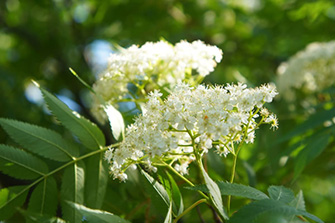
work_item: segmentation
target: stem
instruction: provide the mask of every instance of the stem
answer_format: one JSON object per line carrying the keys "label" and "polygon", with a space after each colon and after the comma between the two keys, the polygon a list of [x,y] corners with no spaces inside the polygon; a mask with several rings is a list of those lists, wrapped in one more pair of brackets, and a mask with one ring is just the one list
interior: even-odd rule
{"label": "stem", "polygon": [[[233,165],[231,173],[230,182],[232,184],[234,180],[235,173],[237,160],[237,152],[236,155],[234,155]],[[227,207],[228,217],[230,213],[231,195],[230,194],[228,197],[227,206]]]}
{"label": "stem", "polygon": [[[247,125],[244,131],[244,133],[241,141],[240,144],[239,144],[235,154],[233,154],[234,156],[233,165],[231,173],[230,181],[231,185],[234,181],[235,171],[236,171],[237,157],[242,147],[244,141],[248,134],[248,130],[251,120],[254,115],[255,114],[258,113],[259,109],[259,107],[254,114],[252,111],[250,111],[250,114]],[[230,196],[229,194],[227,203],[227,207],[228,217],[230,213],[231,198],[231,195]]]}
{"label": "stem", "polygon": [[[71,161],[52,171],[45,175],[44,174],[44,178],[49,176],[57,172],[66,167],[79,161],[94,155],[98,154],[107,150],[109,149],[107,148],[101,148],[103,149],[96,150],[86,154]],[[112,147],[118,146],[121,143],[115,143],[117,144],[113,144]]]}
{"label": "stem", "polygon": [[[164,161],[165,166],[169,169],[175,174],[183,180],[188,184],[193,187],[194,187],[194,184],[189,180],[182,175],[171,166],[167,164]],[[199,193],[200,194],[206,199],[209,201],[209,197],[202,192],[200,191],[198,191]]]}
{"label": "stem", "polygon": [[163,166],[165,166],[169,169],[175,174],[183,180],[188,184],[193,187],[194,185],[194,184],[182,175],[171,166],[167,164],[164,162],[165,165]]}
{"label": "stem", "polygon": [[[11,202],[19,196],[26,192],[27,191],[32,187],[40,182],[46,178],[52,175],[68,166],[77,162],[81,160],[89,157],[100,153],[105,151],[109,148],[101,148],[101,149],[93,151],[80,157],[76,158],[75,158],[69,162],[61,166],[46,174],[45,174],[26,187],[18,193],[8,201],[1,206],[0,207],[1,208],[5,206],[7,204]],[[121,143],[117,143],[110,146],[114,147],[121,145],[119,144]]]}
{"label": "stem", "polygon": [[194,203],[183,212],[174,219],[173,223],[177,223],[178,220],[190,211],[195,207],[200,204],[208,201],[205,199],[201,199]]}

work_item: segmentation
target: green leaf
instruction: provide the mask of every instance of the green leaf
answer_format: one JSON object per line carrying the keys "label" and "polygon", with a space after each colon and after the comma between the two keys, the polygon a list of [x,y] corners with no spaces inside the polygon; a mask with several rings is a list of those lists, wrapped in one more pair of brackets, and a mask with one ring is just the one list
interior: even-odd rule
{"label": "green leaf", "polygon": [[170,202],[169,208],[165,219],[164,222],[165,223],[172,223],[172,205],[173,207],[172,202]]}
{"label": "green leaf", "polygon": [[124,129],[125,127],[124,120],[120,112],[111,105],[106,105],[105,109],[104,109],[106,113],[109,120],[110,125],[112,130],[112,133],[114,137],[117,141],[122,140],[124,136]]}
{"label": "green leaf", "polygon": [[294,168],[294,181],[299,176],[307,164],[321,154],[323,150],[327,147],[329,140],[330,135],[328,134],[316,134],[318,135],[313,135],[307,142],[307,144],[299,153],[296,158]]}
{"label": "green leaf", "polygon": [[298,194],[297,194],[295,198],[292,202],[291,201],[289,205],[295,207],[297,209],[301,210],[306,211],[305,203],[302,190],[300,190]]}
{"label": "green leaf", "polygon": [[310,129],[323,125],[324,122],[328,120],[331,120],[335,115],[335,109],[332,109],[328,110],[324,110],[317,112],[309,117],[307,120],[285,135],[279,139],[278,143],[288,140],[295,136],[303,133]]}
{"label": "green leaf", "polygon": [[229,218],[223,207],[222,199],[220,190],[217,184],[209,177],[207,173],[204,169],[202,165],[201,166],[202,174],[204,178],[205,182],[210,194],[212,201],[220,215],[225,219],[229,219]]}
{"label": "green leaf", "polygon": [[61,135],[51,130],[41,127],[18,121],[0,118],[0,123],[2,126],[11,137],[14,140],[22,146],[30,151],[40,155],[44,157],[58,161],[67,161],[72,160],[72,156],[79,156],[79,149],[75,147],[63,139]]}
{"label": "green leaf", "polygon": [[[176,216],[179,215],[179,211],[181,214],[182,212],[182,211],[180,212],[180,208],[184,209],[183,208],[183,204],[182,203],[180,207],[180,202],[182,202],[182,201],[179,189],[174,180],[168,173],[167,171],[166,174],[167,175],[170,177],[166,178],[162,177],[164,176],[158,175],[158,177],[162,185],[168,194],[169,198],[172,203],[172,211]],[[178,205],[177,207],[175,200],[176,202],[177,200]],[[178,193],[179,191],[179,195]]]}
{"label": "green leaf", "polygon": [[58,200],[58,194],[56,182],[54,178],[52,177],[46,177],[48,178],[44,178],[42,182],[41,181],[33,191],[30,198],[28,207],[28,211],[43,215],[48,214],[46,215],[54,216],[56,213]]}
{"label": "green leaf", "polygon": [[126,220],[121,218],[118,216],[108,212],[100,210],[91,209],[84,206],[76,203],[68,202],[73,208],[79,212],[83,219],[85,219],[89,222],[109,223],[128,223],[130,222]]}
{"label": "green leaf", "polygon": [[[132,188],[136,187],[136,185],[142,186],[144,190],[144,194],[146,199],[150,199],[150,209],[154,212],[161,216],[165,216],[166,214],[166,210],[168,206],[164,199],[163,200],[161,196],[146,177],[140,171],[140,175],[139,182],[131,182],[132,184],[128,186],[127,185],[128,190],[131,190],[131,192],[135,192]],[[137,197],[137,193],[132,196]],[[134,172],[136,171],[129,171],[129,173]]]}
{"label": "green leaf", "polygon": [[300,210],[301,213],[299,214],[301,215],[319,223],[323,223],[323,221],[314,215],[309,213],[305,211]]}
{"label": "green leaf", "polygon": [[263,200],[255,201],[245,206],[240,209],[233,215],[229,221],[229,223],[249,223],[253,222],[262,223],[266,223],[265,218],[267,216],[274,216],[278,219],[283,221],[280,222],[288,222],[293,216],[297,216],[301,215],[309,218],[319,223],[324,222],[315,216],[310,214],[305,211],[299,210],[282,202],[278,200],[265,199]]}
{"label": "green leaf", "polygon": [[295,198],[293,191],[283,186],[271,186],[268,188],[268,192],[271,199],[274,200],[282,201],[283,203],[287,204],[293,201]]}
{"label": "green leaf", "polygon": [[232,183],[224,182],[221,181],[217,183],[220,189],[222,195],[230,195],[239,197],[243,197],[248,198],[254,200],[258,200],[267,199],[268,197],[267,195],[260,191],[252,187],[240,184],[234,184],[236,183],[230,184]]}
{"label": "green leaf", "polygon": [[278,213],[273,213],[270,211],[259,214],[257,217],[256,216],[253,222],[256,223],[304,223],[304,221],[302,221],[297,217],[294,214],[291,219],[288,217],[282,214]]}
{"label": "green leaf", "polygon": [[81,217],[80,213],[73,208],[67,203],[64,201],[69,201],[80,204],[83,204],[84,200],[84,181],[85,173],[84,162],[80,161],[70,166],[65,169],[63,176],[61,188],[62,207],[63,219],[64,219],[73,223],[81,222]]}
{"label": "green leaf", "polygon": [[[228,182],[218,181],[217,184],[220,189],[221,193],[221,195],[230,195],[239,197],[243,197],[254,200],[258,200],[267,199],[268,197],[266,194],[252,187],[244,185],[234,183],[232,184]],[[193,187],[187,187],[188,189],[195,190],[199,190],[203,192],[208,192],[208,189],[204,186],[206,185],[197,185]]]}
{"label": "green leaf", "polygon": [[169,207],[170,203],[170,199],[168,194],[164,187],[157,181],[153,178],[146,172],[143,170],[141,170],[141,172],[150,183],[160,196],[163,200]]}
{"label": "green leaf", "polygon": [[0,190],[0,221],[5,220],[11,217],[16,211],[16,207],[20,206],[23,204],[26,199],[29,190],[24,186],[14,186],[12,187],[4,188]]}
{"label": "green leaf", "polygon": [[87,207],[92,208],[98,209],[102,207],[102,205],[106,191],[108,179],[108,165],[104,158],[104,154],[100,153],[89,158],[85,160],[86,171],[85,172],[85,203]]}
{"label": "green leaf", "polygon": [[243,161],[243,166],[245,169],[248,177],[248,181],[250,186],[255,187],[256,183],[256,174],[253,168],[247,161]]}
{"label": "green leaf", "polygon": [[43,176],[48,172],[48,168],[46,164],[42,161],[36,157],[22,150],[17,149],[9,146],[0,144],[0,171],[10,176],[20,179],[34,179]]}
{"label": "green leaf", "polygon": [[178,211],[175,213],[177,216],[181,214],[184,210],[183,200],[182,195],[177,184],[171,175],[167,172],[166,173],[169,179],[170,184],[171,182],[171,187],[172,199],[176,206]]}
{"label": "green leaf", "polygon": [[26,223],[66,223],[64,220],[56,217],[53,217],[48,215],[44,215],[37,213],[21,209],[19,209],[19,212],[26,217]]}
{"label": "green leaf", "polygon": [[86,119],[70,109],[62,102],[57,98],[44,89],[40,88],[47,104],[52,113],[56,116],[61,123],[75,135],[79,138],[83,145],[92,150],[97,150],[101,146],[105,146],[105,139],[103,134],[99,128],[93,123]]}

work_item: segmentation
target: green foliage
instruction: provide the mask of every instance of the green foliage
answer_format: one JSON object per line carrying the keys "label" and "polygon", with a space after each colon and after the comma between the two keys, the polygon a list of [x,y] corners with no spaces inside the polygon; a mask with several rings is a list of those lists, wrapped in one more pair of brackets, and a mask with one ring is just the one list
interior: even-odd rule
{"label": "green foliage", "polygon": [[71,144],[67,141],[63,139],[61,135],[53,131],[48,129],[14,120],[0,118],[0,124],[13,139],[22,146],[28,150],[44,157],[63,162],[71,160],[73,157],[77,157],[79,155],[79,151],[77,147],[73,144]]}
{"label": "green foliage", "polygon": [[170,197],[171,199],[177,207],[177,210],[179,210],[175,212],[177,216],[181,214],[184,210],[184,207],[182,195],[177,184],[171,175],[167,172],[166,173],[166,174],[168,178],[169,183],[171,184],[170,193],[171,194]]}
{"label": "green foliage", "polygon": [[219,214],[225,219],[229,219],[228,215],[227,214],[224,209],[221,194],[220,189],[216,183],[209,177],[207,173],[204,169],[202,165],[201,167],[202,175],[203,175],[206,186],[208,190],[212,201]]}
{"label": "green foliage", "polygon": [[12,147],[4,145],[0,145],[0,167],[1,171],[13,177],[20,179],[34,179],[45,176],[48,171],[48,167],[43,161],[36,157],[22,150]]}
{"label": "green foliage", "polygon": [[27,222],[36,223],[67,223],[64,220],[56,217],[53,217],[36,213],[28,211],[27,211],[20,209],[20,213],[26,217],[27,221]]}
{"label": "green foliage", "polygon": [[305,203],[303,195],[303,192],[300,190],[298,194],[296,195],[295,199],[290,202],[290,205],[296,208],[297,209],[306,211]]}
{"label": "green foliage", "polygon": [[[16,207],[29,208],[30,200],[40,194],[42,186],[52,191],[52,178],[56,180],[56,195],[60,195],[65,169],[82,160],[85,166],[84,203],[89,208],[102,209],[128,217],[134,222],[143,222],[144,217],[150,222],[159,221],[159,213],[147,210],[155,203],[150,197],[144,202],[140,183],[127,185],[107,182],[108,168],[102,156],[105,143],[95,125],[73,116],[72,111],[59,109],[60,117],[56,117],[82,144],[69,142],[67,133],[48,116],[38,100],[31,103],[27,100],[29,93],[31,79],[44,80],[52,92],[69,98],[78,103],[80,113],[90,119],[88,91],[69,73],[68,68],[73,67],[90,84],[95,80],[96,68],[92,62],[92,45],[98,40],[110,42],[112,50],[118,44],[124,47],[149,41],[156,41],[162,37],[171,42],[200,39],[210,44],[215,44],[224,51],[224,60],[210,76],[204,80],[208,83],[227,83],[242,81],[252,85],[257,85],[275,80],[277,66],[311,42],[333,40],[335,35],[335,29],[331,29],[335,19],[335,6],[333,0],[304,1],[266,0],[255,1],[255,7],[243,5],[243,1],[139,1],[48,1],[27,1],[5,0],[0,2],[0,87],[2,94],[0,102],[0,117],[7,117],[11,119],[1,119],[0,140],[0,150],[0,220],[9,219],[5,222],[23,222],[21,214],[33,222],[62,222],[59,218],[23,210],[18,213]],[[326,222],[333,222],[333,205],[335,201],[331,188],[334,183],[334,125],[326,128],[322,125],[335,116],[334,87],[328,92],[320,92],[315,96],[318,107],[308,108],[298,102],[291,104],[277,98],[272,106],[279,119],[280,127],[274,134],[258,129],[255,145],[248,145],[241,152],[241,161],[249,163],[247,173],[253,175],[249,184],[265,191],[267,185],[278,184],[288,185],[295,191],[304,190],[305,201],[300,191],[290,205],[300,210],[308,209]],[[229,158],[221,159],[216,155],[218,166],[208,159],[209,174],[217,183],[223,196],[230,195],[260,201],[265,194],[242,185],[223,183],[215,180],[226,180],[229,174],[227,170],[231,165]],[[297,218],[289,219],[271,211],[254,218],[259,222],[303,222]],[[194,191],[184,191],[184,182],[178,179],[176,183],[183,194],[185,206],[193,202]],[[236,179],[238,183],[246,184],[245,170],[238,165]],[[123,203],[119,205],[104,194],[108,183],[109,188]],[[197,212],[185,216],[185,222],[196,222],[200,220]],[[210,222],[213,218],[206,208],[199,207],[204,219]],[[105,133],[107,144],[111,144],[108,126],[99,126]],[[190,178],[199,180],[199,173],[190,171]],[[231,211],[236,211],[244,204],[244,200],[235,205]],[[178,196],[173,195],[172,199],[178,208]],[[168,176],[173,194],[176,190]],[[45,193],[45,200],[54,199]],[[315,110],[314,114],[306,113],[309,109]],[[51,211],[35,206],[36,210]],[[68,127],[64,124],[68,117]],[[28,121],[38,126],[24,123]],[[196,190],[209,191],[201,189],[196,186]],[[169,195],[168,188],[163,186]],[[25,121],[19,122],[12,119]]]}
{"label": "green foliage", "polygon": [[165,172],[167,178],[162,177],[164,176],[158,175],[158,176],[161,183],[157,181],[146,172],[143,170],[141,170],[142,173],[162,199],[169,208],[166,216],[164,222],[172,222],[173,216],[178,216],[183,213],[184,209],[183,198],[178,186],[172,176],[167,172]]}
{"label": "green foliage", "polygon": [[71,201],[76,203],[83,204],[84,200],[84,181],[85,175],[84,177],[85,168],[82,162],[77,162],[72,165],[68,166],[64,171],[63,179],[61,189],[61,194],[63,202],[62,203],[62,210],[63,218],[68,221],[76,223],[77,222],[81,222],[81,217],[80,213],[76,210],[70,207],[66,201]]}
{"label": "green foliage", "polygon": [[141,172],[150,183],[166,204],[169,208],[170,204],[170,197],[166,189],[156,180],[152,177],[146,172],[143,170],[141,170]]}
{"label": "green foliage", "polygon": [[323,222],[315,216],[286,204],[275,200],[269,199],[263,200],[253,202],[243,207],[237,212],[233,215],[229,222],[235,223],[254,222],[265,223],[264,219],[273,221],[273,214],[276,221],[281,219],[282,222],[293,222],[297,221],[294,216],[302,216],[307,217],[319,223]]}
{"label": "green foliage", "polygon": [[296,179],[301,173],[307,164],[309,163],[322,153],[324,149],[326,149],[327,145],[329,145],[329,140],[332,136],[332,134],[329,130],[328,134],[326,133],[321,133],[315,134],[310,137],[308,137],[306,144],[306,145],[298,154],[295,160],[294,173],[294,178]]}
{"label": "green foliage", "polygon": [[300,124],[296,127],[291,130],[291,131],[280,138],[280,141],[284,141],[292,138],[295,136],[300,135],[306,132],[306,131],[318,128],[323,125],[325,121],[330,120],[334,117],[335,117],[335,109],[321,109],[321,110],[314,114],[308,117],[304,122]]}
{"label": "green foliage", "polygon": [[[248,186],[237,184],[232,184],[224,182],[218,182],[217,184],[221,191],[222,195],[230,195],[247,198],[255,201],[243,207],[234,214],[228,222],[251,222],[264,223],[268,221],[288,223],[296,222],[299,220],[295,216],[302,216],[307,217],[317,222],[323,222],[317,217],[306,212],[304,198],[301,190],[295,197],[293,191],[283,186],[270,186],[268,189],[269,197],[262,192],[254,188]],[[199,185],[192,187],[188,187],[188,189],[195,190],[199,190],[207,193],[210,190],[203,185]]]}
{"label": "green foliage", "polygon": [[[31,191],[26,210],[20,210],[22,214],[26,217],[27,222],[64,222],[60,218],[51,217],[56,215],[57,208],[61,205],[62,218],[69,222],[82,222],[83,214],[88,215],[86,219],[119,219],[118,222],[127,222],[120,218],[111,214],[93,210],[79,205],[86,203],[89,207],[101,208],[106,189],[108,176],[106,163],[104,162],[103,153],[107,149],[103,148],[104,138],[101,132],[96,125],[74,113],[65,105],[55,97],[43,89],[42,91],[50,109],[65,126],[69,126],[68,122],[75,127],[70,126],[69,130],[83,142],[82,151],[83,155],[79,155],[79,146],[65,140],[60,134],[48,129],[25,123],[13,120],[5,119],[0,120],[1,125],[13,140],[17,142],[29,151],[5,145],[0,145],[0,171],[12,177],[19,179],[31,180],[31,184],[4,188],[0,192],[0,220],[4,220],[9,219],[26,200],[27,194]],[[59,189],[55,178],[56,174],[61,180],[61,185]],[[76,203],[75,208],[67,203],[70,201]],[[97,148],[92,152],[85,148]],[[28,152],[32,152],[42,157],[37,157]],[[52,159],[56,164],[50,162]]]}
{"label": "green foliage", "polygon": [[69,202],[69,206],[70,205],[75,208],[75,209],[79,214],[80,212],[81,219],[84,219],[84,221],[91,222],[95,222],[108,223],[112,222],[119,223],[129,223],[129,221],[127,221],[117,216],[105,211],[102,211],[88,208],[82,205],[75,203]]}
{"label": "green foliage", "polygon": [[[223,195],[230,195],[234,196],[247,198],[253,200],[260,200],[268,198],[268,196],[262,192],[252,187],[240,184],[232,183],[233,184],[226,182],[225,182],[220,181],[216,182],[220,190],[222,196]],[[193,187],[187,187],[188,189],[195,190],[199,190],[203,192],[209,192],[207,187],[204,186],[206,185],[197,185]]]}
{"label": "green foliage", "polygon": [[283,186],[270,186],[268,189],[268,194],[269,192],[270,199],[275,200],[281,201],[284,203],[289,203],[293,201],[294,199],[294,193],[290,189],[286,188]]}
{"label": "green foliage", "polygon": [[270,186],[268,189],[270,199],[266,199],[255,201],[243,207],[234,214],[229,221],[233,223],[255,222],[259,223],[274,222],[281,222],[286,223],[301,222],[297,216],[303,216],[311,219],[319,223],[322,223],[323,221],[311,214],[305,211],[304,205],[304,199],[301,192],[295,197],[292,191],[282,186]]}
{"label": "green foliage", "polygon": [[86,169],[85,170],[85,203],[87,207],[97,209],[101,208],[103,203],[106,191],[107,184],[109,176],[108,171],[108,166],[104,159],[104,153],[99,153],[88,158],[84,160]]}
{"label": "green foliage", "polygon": [[109,120],[113,135],[116,140],[122,140],[124,137],[124,130],[125,126],[123,118],[121,113],[111,105],[107,105],[105,109],[107,115]]}
{"label": "green foliage", "polygon": [[47,103],[48,107],[61,123],[69,130],[75,135],[76,135],[83,144],[83,145],[92,150],[96,150],[105,145],[105,139],[103,134],[97,126],[91,122],[70,109],[62,102],[54,96],[45,90],[41,88],[46,104]]}
{"label": "green foliage", "polygon": [[29,200],[28,209],[28,211],[35,213],[44,214],[44,215],[55,216],[56,214],[57,205],[58,201],[58,193],[56,181],[53,177],[46,177],[48,178],[44,178],[41,182],[37,184],[36,188],[33,189],[31,196]]}
{"label": "green foliage", "polygon": [[28,191],[25,186],[14,186],[12,187],[4,188],[0,190],[0,220],[4,220],[10,218],[15,212],[17,207],[22,205],[27,197]]}

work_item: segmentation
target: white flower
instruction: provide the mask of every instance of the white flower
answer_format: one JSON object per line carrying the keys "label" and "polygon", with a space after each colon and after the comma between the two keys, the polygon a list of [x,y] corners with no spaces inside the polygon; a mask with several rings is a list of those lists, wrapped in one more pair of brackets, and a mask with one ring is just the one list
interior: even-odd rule
{"label": "white flower", "polygon": [[[161,41],[154,43],[149,41],[140,47],[134,45],[117,53],[114,53],[110,55],[108,68],[93,85],[94,90],[104,101],[113,105],[126,97],[132,97],[128,89],[129,84],[137,86],[143,85],[143,90],[147,92],[152,90],[152,88],[157,88],[156,84],[162,86],[167,85],[172,87],[184,81],[194,82],[196,78],[193,73],[204,77],[214,70],[216,63],[220,62],[222,58],[222,51],[215,46],[207,45],[198,40],[191,43],[184,41],[179,42],[174,46],[165,41]],[[107,119],[101,106],[101,101],[94,97],[92,109],[92,113],[96,117],[98,121],[103,123]],[[152,83],[153,79],[155,83]]]}
{"label": "white flower", "polygon": [[271,125],[271,127],[273,130],[278,129],[278,120],[275,114],[271,114],[263,121],[266,123],[272,124]]}
{"label": "white flower", "polygon": [[105,153],[105,160],[111,160],[113,156],[113,153],[114,149],[108,149]]}
{"label": "white flower", "polygon": [[183,164],[177,164],[179,163],[175,164],[175,165],[174,167],[176,171],[180,172],[182,175],[187,175],[188,173],[188,168],[189,164],[186,162],[181,163]]}
{"label": "white flower", "polygon": [[335,84],[335,41],[329,41],[331,42],[319,43],[311,43],[303,50],[297,53],[286,62],[280,65],[277,70],[278,75],[277,82],[278,91],[284,96],[286,100],[295,100],[295,93],[294,89],[302,92],[308,95],[309,94],[320,91]]}
{"label": "white flower", "polygon": [[260,111],[261,116],[266,117],[268,117],[270,114],[268,110],[269,109],[264,108],[263,107]]}
{"label": "white flower", "polygon": [[[141,160],[146,163],[146,166],[154,171],[154,160],[168,158],[179,160],[180,164],[176,164],[175,168],[183,174],[187,174],[187,169],[188,163],[194,159],[192,143],[194,140],[201,154],[206,153],[214,146],[218,153],[225,156],[233,149],[232,144],[239,143],[243,140],[248,143],[253,143],[255,137],[256,119],[259,115],[264,116],[265,122],[271,124],[272,128],[277,128],[278,124],[276,116],[272,114],[270,116],[263,108],[262,113],[257,113],[258,109],[262,107],[265,102],[271,102],[274,96],[277,94],[275,88],[271,85],[264,85],[258,88],[250,89],[241,84],[233,85],[211,87],[207,87],[200,85],[193,88],[184,84],[180,84],[175,87],[170,95],[164,100],[161,99],[161,94],[157,91],[152,92],[148,97],[148,101],[143,106],[146,112],[141,114],[135,121],[135,123],[127,128],[125,138],[119,148],[112,151],[108,151],[107,157],[111,157],[110,162],[116,172],[116,178],[128,165],[136,163]],[[183,163],[187,160],[187,165]],[[113,155],[109,154],[113,151]]]}
{"label": "white flower", "polygon": [[126,181],[128,177],[127,176],[125,173],[121,173],[117,175],[116,178],[117,178],[122,182]]}

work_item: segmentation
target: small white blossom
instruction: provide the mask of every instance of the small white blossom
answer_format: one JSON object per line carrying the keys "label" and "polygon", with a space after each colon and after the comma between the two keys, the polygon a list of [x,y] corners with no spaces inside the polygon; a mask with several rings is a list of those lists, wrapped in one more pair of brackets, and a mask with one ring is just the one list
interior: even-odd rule
{"label": "small white blossom", "polygon": [[188,173],[188,168],[189,164],[186,162],[181,163],[183,164],[175,164],[174,168],[183,175],[187,175]]}
{"label": "small white blossom", "polygon": [[108,149],[105,153],[105,160],[111,160],[113,156],[113,153],[114,149]]}
{"label": "small white blossom", "polygon": [[273,130],[278,129],[278,120],[276,116],[277,115],[271,114],[263,121],[266,123],[272,124],[271,125],[270,129],[271,127]]}
{"label": "small white blossom", "polygon": [[[107,157],[111,157],[110,162],[116,172],[116,179],[123,170],[127,168],[127,165],[136,163],[142,159],[141,163],[145,162],[145,166],[152,171],[156,171],[153,161],[162,158],[170,158],[175,160],[179,160],[179,164],[175,164],[176,170],[183,174],[187,174],[187,170],[188,164],[194,160],[192,142],[194,140],[201,155],[207,153],[209,149],[215,148],[218,154],[226,156],[231,151],[233,151],[233,144],[239,143],[243,140],[248,143],[254,143],[256,125],[257,121],[255,119],[260,115],[264,118],[264,122],[270,124],[273,129],[278,128],[278,121],[274,114],[269,115],[267,110],[262,109],[263,103],[270,102],[277,93],[275,89],[272,85],[264,85],[258,88],[250,89],[241,84],[233,85],[211,87],[207,87],[200,85],[193,88],[185,84],[179,84],[171,91],[173,92],[162,101],[160,92],[156,91],[149,94],[147,103],[143,105],[145,112],[138,116],[134,123],[127,128],[125,138],[119,148],[112,151],[108,151]],[[261,109],[261,113],[255,112]],[[109,154],[113,151],[113,155]]]}
{"label": "small white blossom", "polygon": [[261,116],[266,117],[268,117],[270,114],[268,110],[269,109],[264,108],[263,107],[260,111]]}
{"label": "small white blossom", "polygon": [[127,179],[127,175],[124,173],[119,173],[121,174],[117,175],[117,178],[122,182],[126,181]]}

